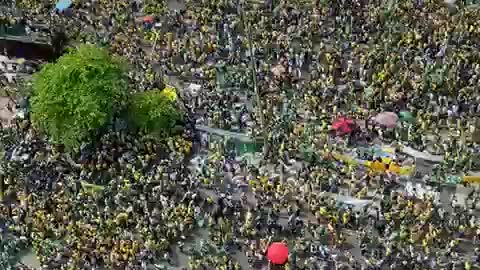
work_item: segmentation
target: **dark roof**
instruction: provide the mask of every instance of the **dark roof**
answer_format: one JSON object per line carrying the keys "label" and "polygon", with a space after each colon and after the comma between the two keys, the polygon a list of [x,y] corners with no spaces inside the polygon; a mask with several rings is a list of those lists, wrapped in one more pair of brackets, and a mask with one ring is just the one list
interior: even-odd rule
{"label": "dark roof", "polygon": [[45,45],[50,46],[51,44],[51,42],[49,38],[45,37],[39,37],[25,36],[5,35],[4,36],[0,36],[0,40],[12,41],[26,43],[32,43],[40,45]]}
{"label": "dark roof", "polygon": [[28,60],[39,60],[46,61],[53,60],[57,57],[54,49],[52,45],[44,41],[37,41],[27,37],[3,36],[5,37],[0,37],[0,52],[6,52],[6,56],[11,57],[20,58],[24,58]]}

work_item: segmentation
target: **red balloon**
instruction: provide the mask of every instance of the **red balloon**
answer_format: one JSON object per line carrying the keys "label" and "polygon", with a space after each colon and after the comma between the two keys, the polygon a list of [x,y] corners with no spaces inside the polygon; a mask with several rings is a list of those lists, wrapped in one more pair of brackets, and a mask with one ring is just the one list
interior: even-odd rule
{"label": "red balloon", "polygon": [[284,244],[279,242],[275,242],[270,245],[267,250],[267,257],[270,262],[277,265],[281,265],[285,264],[288,260],[288,252],[289,254],[288,247]]}

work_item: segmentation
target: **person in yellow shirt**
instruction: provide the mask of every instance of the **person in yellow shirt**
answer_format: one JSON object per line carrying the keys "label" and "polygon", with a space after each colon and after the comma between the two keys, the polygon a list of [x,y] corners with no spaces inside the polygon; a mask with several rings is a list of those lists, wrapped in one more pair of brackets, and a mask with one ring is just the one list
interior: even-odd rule
{"label": "person in yellow shirt", "polygon": [[401,170],[401,167],[397,164],[393,162],[389,163],[388,171],[389,171],[395,174],[399,174]]}
{"label": "person in yellow shirt", "polygon": [[349,222],[350,218],[350,214],[348,212],[344,212],[346,213],[343,213],[342,217],[342,221],[343,225],[345,225]]}
{"label": "person in yellow shirt", "polygon": [[379,173],[387,171],[386,170],[386,165],[382,160],[381,158],[377,158],[376,160],[372,162],[371,167],[371,169],[375,172]]}

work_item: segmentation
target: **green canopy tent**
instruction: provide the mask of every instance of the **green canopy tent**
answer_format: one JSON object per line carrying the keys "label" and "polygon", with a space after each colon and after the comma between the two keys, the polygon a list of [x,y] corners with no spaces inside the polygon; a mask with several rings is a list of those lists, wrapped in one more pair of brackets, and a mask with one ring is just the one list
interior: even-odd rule
{"label": "green canopy tent", "polygon": [[408,111],[403,111],[399,113],[400,119],[400,121],[408,122],[412,122],[414,119],[414,117],[412,113]]}
{"label": "green canopy tent", "polygon": [[259,137],[257,138],[253,138],[247,135],[242,133],[234,132],[216,128],[211,128],[206,126],[200,125],[195,126],[198,130],[222,137],[227,140],[226,142],[227,148],[234,150],[240,156],[251,153],[261,152],[263,145],[263,139]]}
{"label": "green canopy tent", "polygon": [[259,142],[261,141],[244,142],[233,139],[234,141],[235,148],[237,152],[239,155],[243,155],[248,153],[252,153],[261,152],[263,143]]}

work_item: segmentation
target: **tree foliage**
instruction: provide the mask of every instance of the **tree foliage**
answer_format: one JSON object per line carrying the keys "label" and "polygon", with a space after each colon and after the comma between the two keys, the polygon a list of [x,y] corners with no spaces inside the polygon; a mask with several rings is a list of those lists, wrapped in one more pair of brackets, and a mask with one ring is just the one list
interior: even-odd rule
{"label": "tree foliage", "polygon": [[183,119],[183,114],[177,107],[175,101],[171,99],[171,95],[170,91],[151,90],[151,91],[142,92],[134,94],[131,100],[128,111],[130,123],[141,131],[147,133],[160,133],[167,134],[171,132],[175,126],[175,124]]}
{"label": "tree foliage", "polygon": [[121,59],[110,56],[107,51],[91,45],[82,45],[76,50],[70,52],[60,57],[56,63],[51,63],[44,66],[41,71],[34,76],[33,85],[33,95],[31,100],[32,110],[32,122],[48,135],[52,141],[63,144],[69,149],[75,148],[94,131],[101,127],[110,120],[114,112],[122,108],[126,98],[128,85],[125,64]]}

